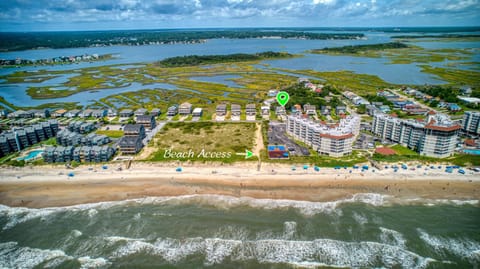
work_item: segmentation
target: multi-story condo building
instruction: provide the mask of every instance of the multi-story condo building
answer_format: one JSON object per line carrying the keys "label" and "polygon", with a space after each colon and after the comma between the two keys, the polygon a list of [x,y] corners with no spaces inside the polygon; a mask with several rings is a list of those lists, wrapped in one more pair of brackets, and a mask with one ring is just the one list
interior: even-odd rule
{"label": "multi-story condo building", "polygon": [[287,124],[287,133],[299,140],[310,146],[320,154],[335,157],[339,157],[351,154],[352,150],[353,142],[358,134],[360,129],[360,117],[356,116],[348,116],[335,124],[327,124],[313,121],[307,118],[292,115],[288,117]]}
{"label": "multi-story condo building", "polygon": [[451,121],[446,115],[431,113],[425,121],[419,121],[399,119],[383,113],[375,113],[372,127],[372,132],[380,137],[403,145],[425,156],[440,158],[451,156],[454,151],[457,138],[461,126]]}
{"label": "multi-story condo building", "polygon": [[480,112],[470,111],[466,111],[463,118],[462,125],[462,129],[468,134],[479,135],[480,133]]}

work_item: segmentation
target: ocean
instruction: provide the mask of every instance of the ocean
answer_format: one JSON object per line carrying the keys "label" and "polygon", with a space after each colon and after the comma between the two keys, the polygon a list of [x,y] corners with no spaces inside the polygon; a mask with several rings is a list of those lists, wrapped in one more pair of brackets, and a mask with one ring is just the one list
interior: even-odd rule
{"label": "ocean", "polygon": [[480,201],[430,200],[396,200],[390,197],[376,194],[356,194],[353,198],[330,202],[315,202],[243,198],[214,195],[201,195],[170,197],[159,197],[41,209],[19,208],[0,206],[0,268],[480,268]]}

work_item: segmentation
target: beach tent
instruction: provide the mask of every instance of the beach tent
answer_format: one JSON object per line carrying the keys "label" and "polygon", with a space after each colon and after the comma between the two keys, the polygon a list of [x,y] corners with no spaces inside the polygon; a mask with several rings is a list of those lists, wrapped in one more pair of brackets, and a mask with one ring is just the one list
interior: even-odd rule
{"label": "beach tent", "polygon": [[304,165],[303,168],[305,170],[306,170],[310,167],[308,165]]}
{"label": "beach tent", "polygon": [[73,171],[72,173],[71,171],[68,175],[69,177],[73,177],[74,175]]}
{"label": "beach tent", "polygon": [[368,165],[364,165],[363,167],[362,165],[362,169],[367,170],[369,169],[369,166]]}
{"label": "beach tent", "polygon": [[291,168],[292,171],[295,171],[296,169],[295,165],[294,167],[293,165]]}
{"label": "beach tent", "polygon": [[314,166],[314,170],[318,172],[319,170],[320,172],[320,168],[318,166]]}
{"label": "beach tent", "polygon": [[182,168],[181,167],[177,167],[176,170],[176,172],[182,172]]}
{"label": "beach tent", "polygon": [[108,170],[108,166],[107,165],[103,165],[102,168],[106,170],[107,168]]}

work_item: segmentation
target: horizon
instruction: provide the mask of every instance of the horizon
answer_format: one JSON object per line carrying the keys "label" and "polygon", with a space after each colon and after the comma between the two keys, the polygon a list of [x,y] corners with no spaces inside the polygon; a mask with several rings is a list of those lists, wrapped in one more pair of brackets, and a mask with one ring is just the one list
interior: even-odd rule
{"label": "horizon", "polygon": [[317,29],[326,30],[333,29],[338,31],[361,30],[371,29],[376,30],[392,30],[399,29],[398,33],[405,32],[410,32],[404,30],[421,29],[425,28],[430,29],[444,29],[448,28],[452,29],[461,28],[464,30],[468,28],[470,32],[480,31],[480,24],[478,25],[465,26],[457,25],[433,26],[298,26],[292,27],[282,26],[274,27],[276,26],[254,27],[237,27],[233,26],[229,27],[183,27],[161,28],[122,28],[114,29],[116,28],[102,29],[80,30],[33,30],[11,31],[4,31],[0,28],[0,33],[36,33],[59,32],[93,32],[116,31],[166,31],[173,30],[177,31],[188,30],[193,30],[197,31],[204,30],[256,30],[271,29],[302,30]]}
{"label": "horizon", "polygon": [[436,1],[400,0],[389,1],[373,0],[277,0],[266,2],[247,0],[231,0],[213,1],[209,0],[179,1],[164,0],[154,1],[122,0],[118,1],[106,0],[67,1],[60,6],[54,2],[43,0],[31,1],[8,0],[0,4],[0,32],[41,32],[64,31],[96,31],[153,29],[232,28],[311,27],[472,27],[480,25],[480,0],[454,1],[450,0],[441,2]]}

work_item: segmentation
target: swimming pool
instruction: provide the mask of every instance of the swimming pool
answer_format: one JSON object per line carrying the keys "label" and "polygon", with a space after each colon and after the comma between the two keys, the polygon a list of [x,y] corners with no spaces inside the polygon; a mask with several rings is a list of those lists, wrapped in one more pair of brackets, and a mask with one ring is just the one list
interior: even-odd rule
{"label": "swimming pool", "polygon": [[480,149],[464,149],[463,152],[467,154],[476,155],[480,155]]}
{"label": "swimming pool", "polygon": [[43,153],[43,150],[32,150],[25,156],[24,156],[17,158],[18,161],[22,160],[26,161],[26,162],[34,159],[38,156]]}

